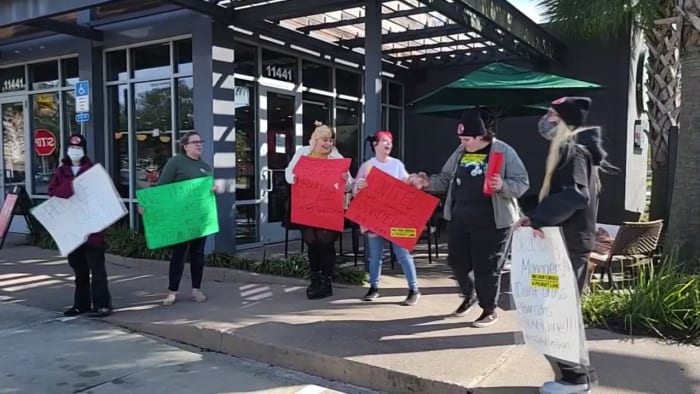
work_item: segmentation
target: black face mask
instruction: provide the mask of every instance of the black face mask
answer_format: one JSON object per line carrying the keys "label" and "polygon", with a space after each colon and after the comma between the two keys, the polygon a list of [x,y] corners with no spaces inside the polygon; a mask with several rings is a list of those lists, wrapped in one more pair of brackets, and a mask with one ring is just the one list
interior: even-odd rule
{"label": "black face mask", "polygon": [[543,138],[547,140],[551,140],[554,138],[556,127],[558,124],[558,122],[552,122],[547,119],[547,115],[545,115],[538,121],[538,129],[539,133]]}

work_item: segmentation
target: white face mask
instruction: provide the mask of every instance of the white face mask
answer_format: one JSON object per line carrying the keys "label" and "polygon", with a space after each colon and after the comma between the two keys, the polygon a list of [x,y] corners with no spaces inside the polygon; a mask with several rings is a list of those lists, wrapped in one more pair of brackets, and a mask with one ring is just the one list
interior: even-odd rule
{"label": "white face mask", "polygon": [[78,147],[72,147],[68,148],[67,153],[68,157],[74,162],[79,162],[85,156],[84,151],[82,148]]}

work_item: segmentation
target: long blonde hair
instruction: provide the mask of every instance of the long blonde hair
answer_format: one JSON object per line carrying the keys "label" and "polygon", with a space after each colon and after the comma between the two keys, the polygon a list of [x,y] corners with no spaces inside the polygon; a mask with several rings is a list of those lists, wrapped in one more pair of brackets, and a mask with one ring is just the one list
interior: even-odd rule
{"label": "long blonde hair", "polygon": [[331,140],[335,140],[335,132],[328,126],[319,122],[315,122],[315,128],[311,134],[309,141],[309,144],[312,150],[315,150],[316,144],[318,140],[328,136]]}
{"label": "long blonde hair", "polygon": [[561,120],[555,127],[555,133],[553,138],[550,143],[548,155],[546,160],[545,175],[539,194],[539,201],[541,201],[550,193],[552,178],[561,159],[563,150],[567,159],[571,157],[572,150],[576,148],[573,142],[577,133],[581,129],[572,129]]}

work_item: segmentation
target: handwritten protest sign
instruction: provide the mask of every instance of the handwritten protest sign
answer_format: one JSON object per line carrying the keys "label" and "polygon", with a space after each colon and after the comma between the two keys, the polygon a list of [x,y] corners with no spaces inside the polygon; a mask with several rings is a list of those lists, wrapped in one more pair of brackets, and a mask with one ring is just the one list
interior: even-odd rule
{"label": "handwritten protest sign", "polygon": [[291,209],[291,222],[336,231],[343,231],[344,225],[344,204],[345,182],[340,175],[348,171],[351,159],[318,159],[302,156],[294,168],[295,182],[292,186]]}
{"label": "handwritten protest sign", "polygon": [[213,178],[209,176],[140,190],[136,193],[139,205],[144,208],[143,218],[147,247],[151,249],[155,249],[176,244],[217,233],[219,229],[218,217],[215,196],[212,190],[214,183]]}
{"label": "handwritten protest sign", "polygon": [[74,195],[67,199],[53,197],[31,210],[31,214],[45,227],[56,243],[62,256],[66,256],[84,243],[90,234],[102,231],[127,214],[127,210],[118,193],[108,173],[99,163],[95,165],[74,179],[73,184]]}
{"label": "handwritten protest sign", "polygon": [[419,190],[387,174],[376,167],[367,176],[367,187],[359,192],[352,202],[346,214],[348,219],[361,225],[376,234],[408,250],[412,251],[435,208],[439,202],[437,198]]}
{"label": "handwritten protest sign", "polygon": [[544,239],[535,238],[531,228],[518,228],[513,234],[511,254],[512,258],[511,279],[512,292],[525,342],[542,353],[564,361],[588,364],[588,352],[585,341],[585,334],[579,301],[580,297],[576,279],[559,228],[542,228],[545,235]]}
{"label": "handwritten protest sign", "polygon": [[[0,210],[0,238],[4,239],[7,235],[14,214],[16,203],[17,203],[18,195],[12,193],[8,193],[5,197],[2,207]],[[1,248],[2,243],[0,243]]]}

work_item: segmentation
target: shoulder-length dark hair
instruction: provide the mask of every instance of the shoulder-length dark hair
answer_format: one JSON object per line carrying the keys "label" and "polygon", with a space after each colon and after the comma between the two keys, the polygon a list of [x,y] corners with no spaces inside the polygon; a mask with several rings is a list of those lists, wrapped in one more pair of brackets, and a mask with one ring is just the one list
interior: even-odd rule
{"label": "shoulder-length dark hair", "polygon": [[491,129],[487,127],[484,131],[485,132],[481,135],[481,139],[488,142],[492,142],[495,137],[495,134]]}
{"label": "shoulder-length dark hair", "polygon": [[188,144],[191,137],[194,136],[201,136],[198,132],[194,131],[190,131],[181,136],[178,143],[179,145],[179,149],[180,153],[186,153],[184,146]]}

